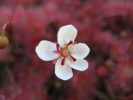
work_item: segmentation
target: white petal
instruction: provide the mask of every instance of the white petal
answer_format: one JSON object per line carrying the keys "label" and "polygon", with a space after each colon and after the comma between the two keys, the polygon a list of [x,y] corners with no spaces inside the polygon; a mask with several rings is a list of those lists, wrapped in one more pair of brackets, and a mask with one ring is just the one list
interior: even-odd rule
{"label": "white petal", "polygon": [[65,62],[65,63],[62,67],[61,63],[61,59],[58,59],[56,64],[55,67],[55,73],[57,77],[63,80],[67,80],[71,78],[73,75],[71,67]]}
{"label": "white petal", "polygon": [[87,61],[83,59],[79,59],[75,61],[75,62],[69,59],[67,59],[67,63],[73,68],[77,70],[82,71],[86,70],[88,67],[89,66]]}
{"label": "white petal", "polygon": [[86,44],[82,43],[80,43],[73,45],[71,50],[71,47],[70,49],[71,54],[74,58],[79,59],[83,59],[84,58],[89,54],[90,50],[90,49]]}
{"label": "white petal", "polygon": [[58,43],[59,43],[61,47],[70,42],[71,41],[75,42],[74,41],[77,35],[77,29],[72,25],[67,25],[62,27],[61,27],[58,32]]}
{"label": "white petal", "polygon": [[37,46],[35,50],[40,59],[45,60],[43,61],[47,61],[55,59],[59,57],[59,54],[54,52],[57,51],[56,48],[56,44],[48,41],[46,40],[44,40],[40,42]]}

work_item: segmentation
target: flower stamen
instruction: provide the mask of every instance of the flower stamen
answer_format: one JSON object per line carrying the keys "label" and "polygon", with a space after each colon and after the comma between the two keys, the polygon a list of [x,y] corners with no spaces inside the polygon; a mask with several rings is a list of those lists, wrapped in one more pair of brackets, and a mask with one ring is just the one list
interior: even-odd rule
{"label": "flower stamen", "polygon": [[61,51],[59,49],[60,45],[58,44],[56,44],[56,48],[60,53]]}
{"label": "flower stamen", "polygon": [[72,42],[74,41],[71,41],[66,45],[68,46],[74,43]]}
{"label": "flower stamen", "polygon": [[65,63],[65,57],[64,57],[61,62],[61,65],[64,65]]}
{"label": "flower stamen", "polygon": [[76,61],[76,59],[70,55],[71,59],[74,61]]}

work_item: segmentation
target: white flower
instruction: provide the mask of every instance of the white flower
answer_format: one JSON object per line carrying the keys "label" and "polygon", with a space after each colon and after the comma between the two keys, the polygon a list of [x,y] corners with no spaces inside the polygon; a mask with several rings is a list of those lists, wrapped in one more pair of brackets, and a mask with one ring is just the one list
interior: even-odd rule
{"label": "white flower", "polygon": [[84,58],[88,55],[90,51],[89,47],[85,44],[84,43],[80,43],[76,44],[74,41],[77,35],[77,29],[72,25],[68,25],[61,27],[58,32],[58,42],[57,44],[46,40],[42,40],[38,45],[35,50],[40,59],[45,60],[43,61],[57,60],[56,64],[55,65],[55,73],[57,77],[63,80],[67,80],[71,78],[73,75],[71,67],[72,68],[81,71],[83,71],[87,69],[88,67],[88,63],[87,61],[82,58]]}

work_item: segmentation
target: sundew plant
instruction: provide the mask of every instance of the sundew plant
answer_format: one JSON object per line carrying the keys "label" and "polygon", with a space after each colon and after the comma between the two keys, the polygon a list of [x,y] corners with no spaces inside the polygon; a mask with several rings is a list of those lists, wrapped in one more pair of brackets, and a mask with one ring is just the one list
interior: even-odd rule
{"label": "sundew plant", "polygon": [[0,100],[133,100],[133,0],[0,0],[0,70]]}

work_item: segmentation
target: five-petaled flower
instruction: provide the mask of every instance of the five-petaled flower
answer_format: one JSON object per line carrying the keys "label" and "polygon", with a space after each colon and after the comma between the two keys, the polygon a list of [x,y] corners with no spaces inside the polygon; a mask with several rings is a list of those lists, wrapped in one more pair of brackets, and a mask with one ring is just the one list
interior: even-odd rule
{"label": "five-petaled flower", "polygon": [[84,43],[80,43],[76,44],[74,41],[77,35],[77,29],[72,25],[67,25],[62,27],[61,27],[58,32],[58,43],[53,43],[49,41],[45,40],[42,40],[38,45],[35,50],[40,59],[44,60],[45,61],[56,60],[55,67],[55,73],[57,77],[63,80],[67,80],[71,78],[73,75],[71,67],[72,68],[81,71],[83,71],[87,69],[88,67],[88,62],[85,60],[83,59],[89,54],[90,50],[89,47],[85,44]]}

